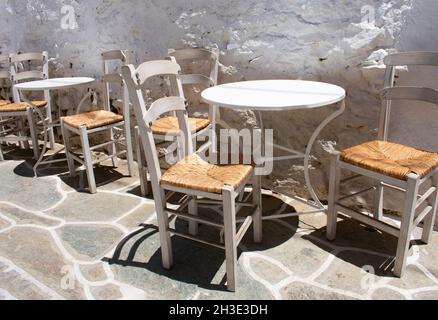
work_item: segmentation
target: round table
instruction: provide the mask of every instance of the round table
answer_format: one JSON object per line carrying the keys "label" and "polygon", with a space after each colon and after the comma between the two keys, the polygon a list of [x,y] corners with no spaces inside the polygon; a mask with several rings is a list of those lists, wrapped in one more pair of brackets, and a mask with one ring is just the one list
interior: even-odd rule
{"label": "round table", "polygon": [[[49,161],[43,161],[47,148],[48,140],[50,140],[51,147],[54,148],[54,135],[53,128],[59,125],[59,121],[53,121],[52,116],[50,90],[61,90],[92,83],[96,80],[89,77],[66,77],[64,78],[58,78],[39,80],[21,83],[15,85],[15,88],[21,91],[43,91],[47,92],[46,97],[48,103],[47,108],[47,120],[38,108],[34,107],[35,110],[42,120],[44,127],[44,145],[39,159],[34,167],[35,176],[37,175],[36,171],[39,165],[46,163],[51,163],[65,161],[65,159]],[[22,100],[32,105],[32,103],[23,98]],[[49,132],[50,138],[47,137],[47,132]],[[63,150],[59,150],[56,154]]]}
{"label": "round table", "polygon": [[50,90],[65,89],[81,85],[89,84],[94,82],[95,80],[94,78],[86,77],[67,77],[63,78],[55,78],[51,79],[39,80],[16,84],[15,87],[21,91],[39,91]]}
{"label": "round table", "polygon": [[[338,104],[338,109],[324,120],[313,133],[307,145],[306,152],[304,153],[282,146],[274,144],[274,147],[293,154],[283,157],[272,158],[272,161],[304,158],[304,171],[307,188],[314,202],[315,208],[324,209],[325,207],[318,198],[310,180],[309,166],[311,150],[320,132],[333,120],[342,114],[345,110],[345,101],[346,93],[344,89],[338,86],[322,82],[295,80],[260,80],[258,81],[250,81],[225,84],[206,89],[202,93],[202,99],[207,103],[223,108],[254,111],[263,133],[264,127],[261,112],[286,111],[321,108],[329,106],[334,104]],[[297,213],[289,215],[281,215],[281,217],[296,216]]]}

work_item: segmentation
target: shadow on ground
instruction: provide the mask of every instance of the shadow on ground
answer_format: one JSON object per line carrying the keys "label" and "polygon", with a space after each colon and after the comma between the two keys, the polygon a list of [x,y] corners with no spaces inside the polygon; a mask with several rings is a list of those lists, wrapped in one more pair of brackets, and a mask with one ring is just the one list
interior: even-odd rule
{"label": "shadow on ground", "polygon": [[[111,184],[116,181],[126,177],[115,168],[111,166],[98,165],[94,167],[94,171],[96,186],[100,187]],[[88,184],[86,172],[85,170],[81,170],[73,177],[70,176],[69,172],[59,176],[63,183],[79,192],[88,192]]]}
{"label": "shadow on ground", "polygon": [[[337,235],[335,240],[330,244],[338,249],[336,257],[359,268],[363,268],[370,265],[374,270],[375,274],[379,276],[390,277],[394,277],[392,271],[397,245],[397,238],[364,225],[350,218],[344,217],[337,223]],[[326,236],[326,226],[302,237],[322,249],[327,250],[327,246],[323,243],[327,241]]]}
{"label": "shadow on ground", "polygon": [[[172,237],[172,244],[174,260],[174,268],[166,271],[162,265],[162,258],[158,237],[158,227],[151,224],[146,224],[128,235],[118,244],[113,256],[103,260],[111,264],[126,267],[140,268],[176,281],[195,285],[205,289],[212,290],[225,291],[225,274],[219,283],[212,283],[224,263],[225,257],[223,250],[175,236]],[[270,222],[264,223],[266,237],[262,244],[254,244],[252,228],[249,229],[239,248],[238,255],[245,251],[261,251],[276,247],[290,240],[296,234],[286,227],[280,233],[276,227],[275,232],[271,232],[275,224]],[[279,209],[291,210],[295,209],[279,199],[271,196],[263,196],[263,204],[267,213],[277,213]],[[220,233],[217,229],[203,225],[199,229],[199,238],[220,244]],[[202,208],[200,215],[219,222],[221,218],[217,211]],[[187,233],[188,227],[187,221],[180,219],[174,219],[176,231]],[[293,218],[288,222],[296,227],[299,219]],[[178,203],[178,197],[173,197],[170,203]],[[148,254],[138,251],[146,249],[152,251]],[[239,216],[245,216],[243,209]]]}

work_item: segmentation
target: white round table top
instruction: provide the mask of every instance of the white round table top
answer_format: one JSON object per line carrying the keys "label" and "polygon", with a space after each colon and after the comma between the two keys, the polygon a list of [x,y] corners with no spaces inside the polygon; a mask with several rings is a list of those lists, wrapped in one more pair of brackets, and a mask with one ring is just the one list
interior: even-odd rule
{"label": "white round table top", "polygon": [[80,85],[84,85],[87,84],[92,83],[96,80],[94,78],[86,77],[66,77],[64,78],[57,78],[41,80],[27,82],[16,84],[15,87],[20,90],[25,90],[29,91],[38,90],[45,90],[64,89]]}
{"label": "white round table top", "polygon": [[258,81],[250,81],[225,84],[209,88],[202,92],[202,98],[207,103],[221,107],[236,109],[246,109],[264,111],[275,111],[316,108],[333,104],[343,100],[346,96],[345,90],[338,86],[326,83],[320,82],[296,80],[260,80]]}

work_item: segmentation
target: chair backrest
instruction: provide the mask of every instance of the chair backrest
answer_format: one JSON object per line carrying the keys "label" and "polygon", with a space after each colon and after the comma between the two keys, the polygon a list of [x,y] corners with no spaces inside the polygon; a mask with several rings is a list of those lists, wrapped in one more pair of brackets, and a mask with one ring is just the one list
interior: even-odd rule
{"label": "chair backrest", "polygon": [[183,85],[189,85],[198,84],[208,86],[216,86],[218,82],[219,57],[219,53],[218,49],[212,49],[210,50],[202,48],[191,48],[187,49],[179,49],[181,50],[169,49],[167,54],[175,58],[177,63],[184,69],[184,66],[196,62],[208,62],[210,66],[209,74],[208,75],[200,73],[192,74],[183,73],[181,76],[181,81]]}
{"label": "chair backrest", "polygon": [[[182,67],[181,81],[183,85],[200,85],[208,88],[209,87],[216,86],[218,83],[219,59],[219,50],[216,48],[211,49],[199,48],[189,48],[180,50],[170,49],[168,51],[168,55],[175,58],[177,63]],[[196,73],[188,73],[184,71],[185,67],[194,63],[198,64],[203,63],[209,63],[209,73],[204,75],[202,72]],[[209,111],[209,119],[212,121],[216,115],[217,111],[214,106],[210,106]]]}
{"label": "chair backrest", "polygon": [[0,55],[0,96],[1,94],[0,99],[10,99],[10,88],[9,84],[11,76],[10,71],[10,56],[8,55]]}
{"label": "chair backrest", "polygon": [[[165,114],[174,112],[177,116],[183,145],[185,155],[192,153],[193,146],[188,126],[188,116],[180,76],[181,68],[177,63],[171,60],[157,60],[143,63],[136,70],[133,65],[122,66],[122,74],[125,82],[128,89],[131,103],[132,103],[140,133],[141,141],[150,172],[154,195],[158,196],[161,172],[158,155],[151,126],[153,122],[161,116]],[[147,80],[160,76],[167,76],[175,90],[175,95],[158,99],[153,102],[148,109],[143,95]]]}
{"label": "chair backrest", "polygon": [[[104,109],[111,112],[111,99],[110,95],[111,85],[115,84],[120,86],[122,95],[122,99],[113,101],[115,105],[121,102],[121,106],[124,116],[129,116],[129,94],[121,73],[121,67],[129,64],[129,50],[112,50],[101,53],[102,59],[103,73],[101,79],[103,86],[103,91]],[[115,70],[110,72],[110,63],[117,63]]]}
{"label": "chair backrest", "polygon": [[387,66],[385,74],[384,88],[381,93],[382,100],[383,100],[380,117],[378,139],[387,141],[389,128],[391,109],[393,100],[414,100],[438,104],[438,91],[432,88],[416,87],[411,86],[407,87],[398,86],[394,86],[396,68],[404,66],[433,66],[438,67],[438,52],[408,52],[404,53],[398,53],[387,56],[384,61],[385,65]]}
{"label": "chair backrest", "polygon": [[[15,84],[26,81],[36,80],[40,80],[49,79],[48,55],[47,51],[40,53],[30,53],[10,54],[10,67],[12,86],[13,97],[15,102],[21,102],[19,92],[15,87]],[[34,67],[35,62],[40,66]]]}

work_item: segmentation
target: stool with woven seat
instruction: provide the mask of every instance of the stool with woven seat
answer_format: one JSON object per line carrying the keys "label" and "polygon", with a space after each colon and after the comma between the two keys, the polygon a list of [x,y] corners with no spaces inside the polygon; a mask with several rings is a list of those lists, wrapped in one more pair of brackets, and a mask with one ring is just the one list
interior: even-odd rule
{"label": "stool with woven seat", "polygon": [[[196,88],[197,92],[201,88],[205,88],[217,85],[218,78],[219,58],[219,51],[216,49],[192,48],[178,50],[170,49],[168,51],[169,58],[172,59],[181,66],[182,70],[180,77],[181,83],[184,88]],[[209,130],[215,131],[216,126],[219,116],[218,108],[214,106],[208,106],[208,117],[204,118],[198,117],[188,117],[190,131],[195,142],[197,137],[201,135],[207,135]],[[152,125],[151,128],[157,140],[166,140],[173,136],[176,136],[179,132],[178,119],[172,115],[157,119]],[[141,155],[138,161],[141,185],[141,191],[143,196],[149,193],[147,175],[148,171],[146,161]],[[198,151],[206,150],[211,145],[216,145],[215,135],[209,135],[209,140],[200,147]],[[140,141],[137,136],[136,140],[138,154],[142,154]],[[189,68],[194,66],[199,73],[193,73],[193,68]],[[200,70],[199,66],[205,66],[207,70]]]}
{"label": "stool with woven seat", "polygon": [[[12,103],[8,101],[0,101],[0,116],[2,119],[2,125],[17,121],[15,118],[26,117],[29,124],[30,137],[23,134],[24,125],[15,126],[6,128],[3,129],[0,135],[0,142],[25,142],[28,146],[27,142],[31,139],[33,143],[34,156],[35,160],[39,158],[39,152],[36,128],[36,120],[32,108],[43,108],[47,106],[47,101],[32,101],[31,104],[24,102],[16,103]],[[0,147],[0,160],[3,160],[3,153]],[[13,136],[14,133],[18,134],[17,136]]]}
{"label": "stool with woven seat", "polygon": [[[414,52],[390,55],[385,58],[385,63],[387,67],[385,78],[385,87],[381,94],[383,100],[379,132],[379,140],[369,142],[349,148],[341,152],[334,152],[331,164],[329,193],[327,237],[330,241],[335,239],[338,214],[345,215],[398,238],[397,249],[394,266],[394,274],[400,278],[406,269],[407,257],[414,228],[423,223],[422,241],[427,244],[430,240],[433,231],[438,203],[438,154],[420,150],[400,144],[387,141],[391,107],[395,107],[393,102],[397,100],[420,101],[438,105],[438,90],[421,87],[408,87],[394,86],[395,71],[397,66],[427,65],[438,66],[438,53]],[[405,203],[401,218],[401,226],[397,227],[383,216],[383,193],[385,189],[393,189],[405,192]],[[372,217],[349,208],[343,201],[352,197],[371,190],[375,192],[374,212]],[[374,187],[342,197],[339,194],[340,184],[362,176],[370,178],[374,181]],[[340,175],[340,169],[355,173],[354,176],[341,180]],[[419,188],[428,183],[432,184],[422,194]]]}
{"label": "stool with woven seat", "polygon": [[[129,105],[129,99],[125,84],[120,74],[112,73],[108,73],[108,63],[113,60],[123,64],[128,63],[128,51],[116,50],[102,53],[104,72],[102,79],[104,86],[104,106],[103,110],[87,112],[61,118],[61,124],[68,163],[71,176],[76,175],[75,161],[85,166],[90,194],[97,192],[93,166],[102,162],[111,159],[114,167],[117,167],[117,157],[126,154],[128,165],[129,175],[132,175],[133,165],[133,156],[131,140],[130,118]],[[123,111],[123,116],[110,111],[110,84],[119,84],[123,96],[121,103]],[[108,137],[107,141],[94,146],[90,146],[89,136],[98,133],[106,133]],[[72,145],[71,140],[72,135],[77,135],[80,137],[82,149],[82,156],[76,152]],[[100,159],[93,160],[92,156],[92,152],[102,148],[107,148],[108,156]],[[122,128],[125,137],[115,139],[114,130],[118,128]],[[127,150],[117,151],[116,145],[124,141]]]}
{"label": "stool with woven seat", "polygon": [[[151,128],[154,134],[159,135],[178,135],[180,131],[177,117],[164,117],[159,119],[158,119],[152,124]],[[196,118],[190,118],[189,116],[188,120],[190,131],[193,134],[201,131],[206,128],[210,125],[210,121],[208,119]]]}
{"label": "stool with woven seat", "polygon": [[[48,52],[32,53],[13,54],[8,56],[8,61],[10,68],[9,72],[1,71],[0,78],[9,78],[11,81],[11,89],[14,102],[12,103],[7,100],[0,100],[0,117],[3,124],[9,123],[9,126],[2,125],[3,130],[0,134],[0,145],[4,142],[18,142],[23,144],[27,150],[29,147],[29,141],[32,141],[32,146],[35,160],[37,160],[40,154],[38,142],[38,122],[33,108],[38,108],[49,117],[51,113],[48,96],[48,92],[45,92],[45,100],[39,101],[22,102],[23,98],[15,87],[16,84],[30,80],[39,80],[48,79]],[[50,135],[50,142],[53,147],[54,141],[54,136]],[[0,160],[3,160],[3,153],[0,147]],[[40,64],[41,71],[33,64]],[[3,62],[6,63],[4,59],[7,56],[3,56]]]}
{"label": "stool with woven seat", "polygon": [[[176,62],[167,60],[145,62],[136,69],[131,65],[122,67],[123,76],[127,85],[139,128],[142,150],[150,171],[151,181],[157,216],[160,237],[162,260],[164,268],[169,269],[173,266],[172,234],[177,236],[196,241],[225,250],[226,260],[227,284],[228,290],[236,291],[237,247],[252,224],[253,225],[255,242],[260,242],[262,238],[262,225],[261,184],[260,177],[255,175],[255,171],[253,165],[217,165],[208,163],[195,153],[193,153],[192,136],[189,130],[188,114],[182,92],[182,87],[179,79],[180,67]],[[169,113],[175,113],[178,120],[178,125],[181,129],[179,138],[185,142],[178,144],[185,157],[162,174],[152,126],[158,118]],[[174,96],[157,99],[147,111],[143,95],[143,88],[148,79],[158,76],[167,76],[175,83],[177,91]],[[223,208],[223,216],[218,221],[200,216],[197,207],[204,201],[212,202]],[[198,238],[198,224],[205,225],[224,231],[225,246],[219,241],[215,242]],[[189,222],[188,232],[183,232],[170,226],[169,216],[178,217]],[[252,203],[240,203],[236,200],[245,190],[247,184],[253,184]],[[175,193],[184,195],[181,205],[177,209],[168,207],[167,200]],[[253,209],[246,218],[238,219],[236,215],[236,206],[243,207],[249,207]],[[236,225],[240,225],[239,231]]]}

